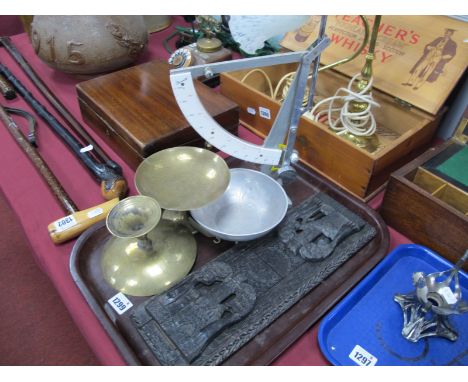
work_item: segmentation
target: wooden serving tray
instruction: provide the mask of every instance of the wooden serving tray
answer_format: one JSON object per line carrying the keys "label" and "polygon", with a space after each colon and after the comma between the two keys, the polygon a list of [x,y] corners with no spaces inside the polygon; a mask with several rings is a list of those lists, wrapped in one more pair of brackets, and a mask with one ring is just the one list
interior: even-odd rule
{"label": "wooden serving tray", "polygon": [[[361,217],[373,227],[377,233],[374,238],[319,285],[313,289],[269,326],[226,360],[222,365],[265,365],[270,363],[312,326],[352,288],[386,255],[389,243],[389,236],[385,224],[377,213],[369,207],[339,190],[326,180],[302,166],[297,166],[297,178],[284,186],[294,206],[319,192],[324,192],[355,214]],[[133,365],[149,364],[159,365],[158,361],[153,357],[130,321],[130,310],[119,316],[106,302],[118,292],[106,284],[100,270],[101,249],[110,235],[103,223],[91,228],[80,237],[73,248],[70,261],[70,268],[73,279],[103,326],[128,364]],[[197,269],[231,247],[234,243],[224,242],[215,245],[212,239],[197,235],[198,255],[193,269]],[[256,167],[238,160],[227,160],[230,167]],[[135,307],[151,297],[137,297],[127,296]]]}

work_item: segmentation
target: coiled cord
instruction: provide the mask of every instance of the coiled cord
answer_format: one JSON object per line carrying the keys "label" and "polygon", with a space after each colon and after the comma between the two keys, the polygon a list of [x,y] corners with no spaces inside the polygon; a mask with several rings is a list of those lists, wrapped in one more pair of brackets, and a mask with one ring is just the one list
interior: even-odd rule
{"label": "coiled cord", "polygon": [[250,75],[251,75],[257,72],[263,76],[267,82],[269,89],[270,93],[270,97],[273,97],[273,90],[272,83],[270,79],[266,73],[263,70],[259,69],[254,69],[250,71],[241,79],[241,83],[244,83]]}
{"label": "coiled cord", "polygon": [[[358,92],[352,90],[353,83],[362,75],[359,73],[352,78],[346,88],[342,87],[337,90],[334,96],[325,99],[317,103],[310,112],[309,117],[316,121],[322,121],[324,117],[328,118],[328,126],[339,135],[350,133],[356,136],[370,136],[374,134],[377,128],[375,118],[371,111],[372,107],[380,107],[379,103],[373,100],[370,90],[374,79],[372,77],[365,88]],[[364,102],[368,104],[365,110],[358,112],[352,111],[353,105],[355,102]],[[340,101],[344,104],[339,107],[335,107],[336,101]],[[319,111],[317,110],[327,104],[329,108]]]}

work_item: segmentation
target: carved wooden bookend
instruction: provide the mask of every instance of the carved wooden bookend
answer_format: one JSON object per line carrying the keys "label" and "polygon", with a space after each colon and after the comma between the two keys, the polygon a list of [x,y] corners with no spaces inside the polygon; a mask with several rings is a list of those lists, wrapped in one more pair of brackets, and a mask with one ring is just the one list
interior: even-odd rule
{"label": "carved wooden bookend", "polygon": [[294,251],[304,259],[314,261],[322,260],[330,255],[335,249],[338,244],[351,234],[358,231],[362,228],[362,223],[355,222],[344,214],[343,211],[338,212],[332,207],[323,203],[310,204],[306,209],[295,211],[289,215],[288,222],[279,232],[280,240],[287,245],[289,249]]}
{"label": "carved wooden bookend", "polygon": [[132,316],[132,321],[149,348],[163,365],[218,365],[264,329],[327,277],[376,235],[376,230],[359,217],[325,194],[319,193],[291,210],[277,231],[259,240],[244,242],[236,245],[188,276],[176,286],[161,295],[153,297],[136,308]]}

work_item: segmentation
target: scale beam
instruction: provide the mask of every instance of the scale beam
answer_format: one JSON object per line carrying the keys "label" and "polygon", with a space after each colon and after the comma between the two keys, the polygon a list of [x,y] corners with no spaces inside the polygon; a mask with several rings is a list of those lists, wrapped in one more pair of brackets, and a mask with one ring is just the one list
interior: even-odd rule
{"label": "scale beam", "polygon": [[186,73],[179,73],[171,74],[170,79],[175,97],[180,108],[185,117],[190,124],[197,132],[201,136],[212,145],[222,151],[230,155],[240,159],[255,163],[274,165],[279,165],[283,151],[279,149],[266,149],[254,144],[247,142],[228,132],[214,120],[204,107],[196,92],[190,72]]}
{"label": "scale beam", "polygon": [[174,69],[170,71],[171,75],[182,73],[190,73],[194,78],[206,75],[207,68],[213,75],[219,73],[267,66],[292,63],[299,62],[303,55],[308,51],[298,51],[300,52],[295,52],[248,58],[226,61],[221,62]]}
{"label": "scale beam", "polygon": [[[319,59],[321,53],[330,43],[330,39],[322,34],[308,49],[304,51],[249,58],[183,68],[170,70],[170,80],[175,98],[184,116],[197,133],[213,146],[229,155],[248,162],[279,167],[289,167],[299,119],[303,112],[302,103],[311,64]],[[270,132],[262,146],[247,142],[230,133],[217,123],[207,111],[198,96],[193,82],[194,78],[202,76],[210,77],[219,73],[275,65],[286,64],[289,63],[298,63],[298,74],[291,87],[290,93],[280,109],[277,117]],[[286,139],[289,130],[287,149],[285,150],[278,148]]]}

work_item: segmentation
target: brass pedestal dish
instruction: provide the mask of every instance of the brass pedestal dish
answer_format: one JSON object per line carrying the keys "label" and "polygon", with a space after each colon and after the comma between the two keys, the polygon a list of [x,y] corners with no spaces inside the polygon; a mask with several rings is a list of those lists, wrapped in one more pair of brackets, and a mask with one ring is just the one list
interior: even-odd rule
{"label": "brass pedestal dish", "polygon": [[154,199],[144,196],[133,196],[125,199],[112,209],[107,218],[106,224],[108,229],[113,236],[104,247],[101,264],[104,279],[114,288],[126,294],[134,296],[148,296],[161,293],[173,285],[187,274],[193,266],[196,256],[196,243],[190,231],[183,226],[165,221],[160,222],[161,212],[159,205]]}
{"label": "brass pedestal dish", "polygon": [[[197,253],[197,246],[190,227],[185,224],[186,218],[183,211],[201,207],[213,201],[223,194],[229,183],[230,175],[229,168],[221,157],[207,150],[193,147],[177,147],[160,151],[147,158],[137,169],[135,180],[136,186],[141,195],[127,198],[112,209],[106,221],[108,231],[113,235],[103,249],[101,268],[104,278],[110,286],[128,295],[135,296],[147,296],[159,294],[171,287],[189,273],[195,261]],[[162,214],[161,207],[174,212],[171,217],[161,218]]]}

